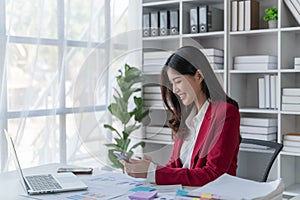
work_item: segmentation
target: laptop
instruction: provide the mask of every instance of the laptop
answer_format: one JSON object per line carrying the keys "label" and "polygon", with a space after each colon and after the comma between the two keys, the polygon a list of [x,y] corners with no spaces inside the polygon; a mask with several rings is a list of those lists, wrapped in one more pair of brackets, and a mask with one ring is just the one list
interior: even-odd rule
{"label": "laptop", "polygon": [[21,182],[28,195],[51,193],[53,193],[70,191],[85,190],[88,188],[78,177],[72,173],[46,174],[24,175],[24,174],[20,165],[15,146],[12,139],[8,134],[5,129],[5,133],[8,144],[12,153]]}

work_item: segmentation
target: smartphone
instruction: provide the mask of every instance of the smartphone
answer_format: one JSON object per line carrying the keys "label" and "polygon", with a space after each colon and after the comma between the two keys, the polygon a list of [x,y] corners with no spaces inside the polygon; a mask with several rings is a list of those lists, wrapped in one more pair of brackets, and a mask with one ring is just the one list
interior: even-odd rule
{"label": "smartphone", "polygon": [[71,172],[75,174],[92,174],[93,170],[93,168],[79,167],[67,167],[63,168],[58,168],[57,171],[58,173]]}
{"label": "smartphone", "polygon": [[114,152],[114,154],[119,160],[123,160],[129,163],[130,163],[129,159],[125,154],[117,152]]}

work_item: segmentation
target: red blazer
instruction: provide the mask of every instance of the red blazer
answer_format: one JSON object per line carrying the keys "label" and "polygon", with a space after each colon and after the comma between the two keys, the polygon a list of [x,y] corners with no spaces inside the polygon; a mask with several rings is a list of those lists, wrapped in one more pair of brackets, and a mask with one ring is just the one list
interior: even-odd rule
{"label": "red blazer", "polygon": [[180,158],[179,158],[181,146],[183,141],[182,139],[175,139],[174,146],[170,161],[164,166],[158,166],[156,170],[156,184],[180,184],[190,186],[201,186],[214,180],[225,173],[232,175],[236,175],[237,163],[237,159],[240,141],[239,133],[240,121],[240,115],[238,109],[234,106],[226,102],[221,102],[213,101],[209,105],[204,118],[198,134],[192,155],[190,169],[186,168],[182,168],[182,164]]}

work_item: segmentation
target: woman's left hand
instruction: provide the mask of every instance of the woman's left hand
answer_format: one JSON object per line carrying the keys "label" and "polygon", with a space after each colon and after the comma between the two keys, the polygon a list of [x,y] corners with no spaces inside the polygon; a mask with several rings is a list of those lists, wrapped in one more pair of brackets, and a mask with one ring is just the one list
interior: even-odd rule
{"label": "woman's left hand", "polygon": [[143,159],[139,160],[134,159],[130,159],[130,163],[126,162],[127,161],[122,161],[122,163],[124,166],[124,168],[128,175],[129,175],[136,178],[146,178],[147,176],[148,170],[151,160],[147,159],[144,157]]}

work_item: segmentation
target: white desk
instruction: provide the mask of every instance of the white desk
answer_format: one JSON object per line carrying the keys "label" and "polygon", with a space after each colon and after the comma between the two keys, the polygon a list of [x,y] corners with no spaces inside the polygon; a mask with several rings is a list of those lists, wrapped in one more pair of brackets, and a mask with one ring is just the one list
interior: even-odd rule
{"label": "white desk", "polygon": [[[26,200],[30,199],[32,200],[32,198],[31,198],[20,196],[20,194],[26,194],[20,181],[19,180],[19,176],[17,172],[18,171],[10,171],[12,172],[8,172],[0,174],[0,199],[7,200]],[[25,174],[28,173],[28,174],[39,173],[55,173],[58,167],[66,167],[65,165],[59,164],[50,164],[48,165],[44,165],[27,169],[24,169]],[[87,175],[82,175],[85,176],[89,176]]]}
{"label": "white desk", "polygon": [[296,196],[290,199],[291,200],[300,200],[300,195]]}

